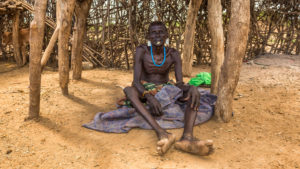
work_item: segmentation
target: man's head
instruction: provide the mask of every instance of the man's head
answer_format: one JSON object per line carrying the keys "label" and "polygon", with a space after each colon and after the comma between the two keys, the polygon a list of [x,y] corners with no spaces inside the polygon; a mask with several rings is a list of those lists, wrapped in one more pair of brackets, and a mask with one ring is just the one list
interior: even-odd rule
{"label": "man's head", "polygon": [[150,24],[148,28],[147,39],[151,41],[151,44],[156,46],[160,46],[164,45],[165,42],[168,37],[168,33],[165,24],[159,21],[155,21]]}

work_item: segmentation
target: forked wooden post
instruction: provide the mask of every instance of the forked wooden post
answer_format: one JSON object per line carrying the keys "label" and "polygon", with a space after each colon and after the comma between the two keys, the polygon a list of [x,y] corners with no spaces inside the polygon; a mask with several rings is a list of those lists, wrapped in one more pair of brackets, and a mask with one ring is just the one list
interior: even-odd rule
{"label": "forked wooden post", "polygon": [[222,22],[223,24],[222,15],[222,11],[221,0],[209,0],[208,3],[208,26],[210,31],[211,39],[211,72],[212,76],[211,85],[211,93],[216,94],[217,94],[218,84],[222,63],[223,65],[224,55],[224,36]]}
{"label": "forked wooden post", "polygon": [[48,0],[36,0],[34,6],[34,18],[30,25],[30,55],[29,72],[30,90],[29,113],[29,117],[26,119],[31,119],[39,117],[40,107],[40,99],[41,77],[41,59],[43,43],[44,34],[45,20],[47,1]]}
{"label": "forked wooden post", "polygon": [[82,2],[76,1],[75,8],[75,22],[73,34],[72,49],[72,54],[71,58],[72,62],[73,78],[74,79],[79,80],[77,79],[81,79],[82,69],[82,57],[83,45],[83,41],[85,36],[86,28],[86,22],[89,12],[90,7],[92,2],[92,0],[87,0]]}
{"label": "forked wooden post", "polygon": [[233,98],[236,87],[238,83],[242,61],[245,54],[247,44],[248,36],[250,21],[250,0],[231,0],[231,15],[228,30],[227,44],[226,48],[225,59],[221,69],[221,72],[218,87],[218,98],[215,111],[218,119],[222,118],[224,122],[229,122],[232,116],[233,109],[232,106]]}
{"label": "forked wooden post", "polygon": [[189,6],[187,19],[185,28],[184,37],[184,45],[182,53],[183,58],[182,59],[182,65],[183,75],[186,76],[191,76],[192,72],[193,53],[194,47],[195,32],[197,16],[202,0],[190,0]]}

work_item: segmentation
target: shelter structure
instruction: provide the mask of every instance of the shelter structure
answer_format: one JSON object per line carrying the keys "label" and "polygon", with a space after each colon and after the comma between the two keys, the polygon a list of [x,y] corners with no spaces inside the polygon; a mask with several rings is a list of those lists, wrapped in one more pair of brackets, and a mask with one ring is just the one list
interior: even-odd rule
{"label": "shelter structure", "polygon": [[[22,60],[20,49],[19,36],[19,28],[20,14],[23,9],[22,4],[23,3],[12,0],[7,0],[3,2],[0,2],[0,16],[6,15],[10,15],[13,16],[12,36],[12,40],[14,49],[14,57],[18,66],[21,66],[25,64],[26,62],[24,59]],[[0,30],[3,30],[3,24],[1,24],[0,29]],[[1,31],[0,35],[2,39],[2,34],[3,32]],[[2,20],[1,18],[0,21]]]}
{"label": "shelter structure", "polygon": [[[270,18],[269,33],[261,35],[253,30],[253,25],[260,28],[263,22],[255,22],[257,18],[265,19],[256,8],[267,4],[261,1],[251,0],[242,1],[238,0],[214,0],[164,1],[160,0],[148,1],[131,0],[127,1],[109,0],[94,1],[90,0],[61,0],[56,2],[52,0],[35,1],[34,8],[25,0],[14,0],[23,7],[34,13],[34,17],[45,17],[43,21],[54,30],[47,42],[47,46],[41,58],[37,57],[41,49],[31,49],[31,56],[35,69],[30,69],[30,78],[30,83],[31,93],[37,93],[30,95],[31,99],[30,118],[38,117],[39,113],[40,72],[35,70],[41,69],[47,62],[51,53],[57,44],[59,72],[59,82],[63,94],[68,96],[70,50],[69,44],[72,44],[71,55],[71,63],[73,71],[73,79],[81,79],[82,59],[88,60],[96,66],[120,67],[124,65],[128,70],[132,64],[131,60],[136,46],[145,41],[143,31],[153,15],[150,9],[155,8],[154,12],[158,20],[165,21],[167,26],[170,30],[170,45],[177,48],[182,53],[183,65],[183,72],[184,76],[190,76],[192,64],[196,63],[210,63],[212,67],[212,92],[218,95],[219,99],[216,106],[216,115],[226,123],[231,119],[233,94],[237,85],[242,61],[253,56],[252,52],[259,54],[266,52],[264,47],[268,45],[272,32],[273,18],[279,15],[274,15]],[[279,41],[273,44],[271,51],[279,51],[278,45],[293,44],[284,51],[294,54],[299,53],[298,36],[295,40],[295,31],[297,20],[294,13],[287,9],[286,18],[288,22],[282,21],[283,25],[282,29],[289,29],[291,33],[282,37],[290,37],[290,41]],[[54,10],[52,18],[56,18],[56,21],[50,19],[49,15],[42,12],[36,13],[36,9],[47,10],[44,6],[46,1]],[[283,6],[292,9],[296,2],[292,0],[287,2]],[[31,33],[31,43],[41,43],[39,38],[34,38],[35,34]],[[269,5],[278,8],[277,1],[268,0]],[[36,27],[33,23],[31,32],[41,29],[42,25]],[[86,46],[84,42],[85,32],[87,32]],[[250,39],[248,39],[249,30],[251,32]],[[263,41],[253,42],[258,39]]]}

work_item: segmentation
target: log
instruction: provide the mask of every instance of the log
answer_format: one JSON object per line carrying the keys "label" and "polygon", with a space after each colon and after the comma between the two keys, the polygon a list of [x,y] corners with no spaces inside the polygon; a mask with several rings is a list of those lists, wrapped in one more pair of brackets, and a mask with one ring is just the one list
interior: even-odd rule
{"label": "log", "polygon": [[15,9],[16,7],[16,5],[8,5],[7,8],[11,9]]}
{"label": "log", "polygon": [[30,90],[29,95],[30,95],[29,108],[29,115],[27,119],[31,119],[39,117],[40,105],[40,99],[41,77],[41,59],[43,43],[45,22],[46,8],[47,4],[47,0],[39,0],[35,2],[34,6],[35,10],[33,14],[34,14],[34,18],[30,26],[30,53],[29,74],[29,80],[30,84],[29,86]]}
{"label": "log", "polygon": [[48,45],[42,57],[41,62],[41,67],[43,68],[46,64],[50,57],[50,53],[51,54],[54,47],[58,38],[58,36],[60,25],[57,25],[57,26],[54,32],[53,31],[53,35],[52,35]]}

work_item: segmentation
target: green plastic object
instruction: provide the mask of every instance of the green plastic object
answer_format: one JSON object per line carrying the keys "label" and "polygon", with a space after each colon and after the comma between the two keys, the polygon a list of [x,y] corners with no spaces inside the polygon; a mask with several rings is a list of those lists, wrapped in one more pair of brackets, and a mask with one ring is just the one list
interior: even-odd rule
{"label": "green plastic object", "polygon": [[207,85],[211,85],[211,73],[206,72],[202,72],[198,74],[197,73],[196,77],[190,79],[189,84],[194,86]]}

